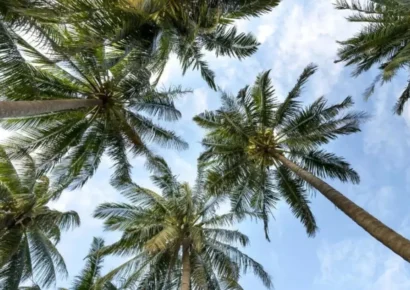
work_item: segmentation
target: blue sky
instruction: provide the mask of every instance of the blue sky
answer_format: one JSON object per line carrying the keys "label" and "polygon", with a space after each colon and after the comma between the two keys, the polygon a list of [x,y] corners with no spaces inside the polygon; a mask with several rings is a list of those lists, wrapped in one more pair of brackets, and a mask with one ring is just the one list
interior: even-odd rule
{"label": "blue sky", "polygon": [[[271,13],[260,18],[236,23],[240,31],[252,31],[262,44],[259,50],[253,57],[242,61],[226,58],[217,58],[212,54],[207,54],[211,68],[216,72],[217,82],[224,90],[234,93],[244,86],[252,83],[259,72],[270,69],[278,97],[283,98],[305,66],[312,62],[319,66],[319,70],[311,79],[304,92],[303,101],[310,102],[323,95],[331,102],[337,102],[349,95],[353,96],[358,108],[368,111],[374,118],[363,127],[363,132],[352,136],[342,138],[329,145],[327,149],[345,157],[361,175],[362,181],[360,185],[348,185],[333,181],[329,182],[354,201],[393,228],[406,236],[410,237],[410,164],[410,111],[407,107],[401,118],[392,114],[392,107],[406,81],[406,75],[400,76],[394,81],[381,87],[368,102],[363,102],[362,93],[375,75],[374,71],[357,78],[350,78],[351,70],[333,62],[336,58],[337,40],[342,40],[358,31],[359,25],[347,23],[344,12],[334,10],[330,0],[286,0]],[[286,204],[279,203],[274,211],[275,220],[270,225],[271,243],[265,241],[261,224],[247,222],[236,226],[251,238],[251,246],[244,251],[263,264],[273,277],[276,290],[325,290],[329,289],[370,290],[399,290],[410,289],[410,269],[408,265],[372,238],[319,194],[312,194],[311,205],[320,229],[315,238],[308,238],[300,223],[293,216]],[[106,157],[96,175],[80,190],[66,193],[52,206],[62,210],[77,210],[82,219],[82,226],[64,235],[58,247],[66,260],[70,276],[67,281],[59,281],[58,286],[68,286],[71,280],[81,269],[93,236],[105,237],[107,243],[114,242],[118,235],[102,231],[101,222],[90,217],[96,206],[104,201],[115,201],[121,198],[109,184],[111,161]],[[200,141],[204,132],[191,121],[194,115],[203,111],[215,109],[219,107],[219,94],[210,90],[197,72],[189,72],[182,78],[177,59],[171,58],[162,79],[162,86],[177,85],[193,89],[193,93],[178,101],[178,105],[183,114],[181,121],[166,125],[178,133],[190,143],[190,149],[182,152],[155,148],[164,157],[182,181],[194,182],[196,170],[196,158],[201,150]],[[133,179],[142,186],[152,187],[148,173],[144,168],[142,158],[134,158]],[[245,289],[263,289],[259,281],[251,275],[246,275],[242,281]],[[119,258],[106,258],[105,271],[114,267],[119,263]]]}

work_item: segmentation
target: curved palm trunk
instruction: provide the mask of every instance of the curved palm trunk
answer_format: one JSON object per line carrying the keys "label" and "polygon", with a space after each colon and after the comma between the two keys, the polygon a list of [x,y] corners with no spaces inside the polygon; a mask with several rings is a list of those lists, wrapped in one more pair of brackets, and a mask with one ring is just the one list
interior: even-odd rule
{"label": "curved palm trunk", "polygon": [[185,242],[183,244],[182,264],[182,279],[181,290],[190,290],[190,279],[191,269],[190,260],[189,247],[189,243]]}
{"label": "curved palm trunk", "polygon": [[0,119],[5,118],[23,117],[39,115],[47,113],[69,110],[71,110],[88,107],[92,107],[102,105],[102,101],[98,99],[86,99],[82,100],[78,99],[72,100],[51,100],[29,101],[0,101]]}
{"label": "curved palm trunk", "polygon": [[337,207],[371,235],[384,245],[410,263],[410,241],[387,226],[373,216],[362,208],[357,205],[325,182],[305,170],[283,156],[278,154],[277,157],[281,162],[281,163],[315,188],[320,192]]}

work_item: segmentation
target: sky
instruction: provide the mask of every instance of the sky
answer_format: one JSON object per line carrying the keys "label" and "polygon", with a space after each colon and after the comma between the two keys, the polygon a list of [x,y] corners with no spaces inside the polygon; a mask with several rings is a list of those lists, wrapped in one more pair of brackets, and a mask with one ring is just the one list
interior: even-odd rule
{"label": "sky", "polygon": [[[357,109],[365,110],[372,115],[372,119],[364,125],[361,133],[342,138],[326,146],[328,150],[346,158],[359,173],[362,181],[359,185],[344,184],[331,180],[330,184],[395,230],[406,236],[410,237],[410,147],[410,111],[408,107],[401,117],[392,114],[392,108],[406,81],[406,75],[399,75],[394,81],[379,88],[369,101],[364,101],[362,94],[377,72],[371,71],[357,78],[351,78],[351,69],[335,63],[338,45],[336,40],[344,40],[358,31],[360,25],[348,23],[345,19],[346,13],[334,9],[330,0],[285,0],[274,11],[259,18],[237,21],[238,30],[246,32],[253,32],[262,44],[255,55],[242,61],[223,57],[218,59],[211,53],[206,54],[211,68],[215,71],[217,84],[224,90],[234,94],[247,84],[252,84],[258,73],[269,69],[278,97],[283,98],[292,87],[305,66],[312,62],[318,65],[319,69],[306,86],[302,99],[308,103],[323,95],[332,103],[340,101],[350,94],[355,101]],[[345,290],[399,290],[410,289],[410,267],[400,258],[381,245],[319,194],[311,194],[311,206],[320,229],[315,238],[309,238],[298,220],[294,217],[286,204],[279,203],[273,213],[275,218],[270,225],[271,243],[265,240],[261,223],[247,222],[235,226],[250,237],[251,245],[244,251],[262,264],[272,276],[276,290]],[[58,281],[58,287],[69,287],[72,278],[80,272],[93,237],[103,237],[107,243],[114,242],[120,235],[103,231],[101,221],[92,218],[92,214],[97,205],[103,202],[123,200],[109,184],[112,162],[105,157],[95,176],[80,190],[64,192],[61,198],[51,206],[61,210],[77,210],[82,220],[81,227],[64,234],[58,247],[65,259],[70,275],[68,279]],[[192,116],[203,111],[218,108],[220,95],[208,88],[198,72],[189,72],[182,77],[178,61],[172,56],[161,80],[161,86],[181,85],[194,91],[179,100],[177,104],[183,115],[182,120],[167,125],[190,143],[189,150],[179,152],[155,148],[156,152],[164,157],[180,180],[193,183],[196,171],[196,160],[201,150],[200,141],[205,133],[192,122]],[[137,157],[132,160],[134,181],[142,186],[154,188],[144,167],[144,158]],[[262,284],[250,274],[243,277],[241,281],[245,289],[263,289]],[[114,268],[121,261],[117,258],[106,258],[104,271]]]}

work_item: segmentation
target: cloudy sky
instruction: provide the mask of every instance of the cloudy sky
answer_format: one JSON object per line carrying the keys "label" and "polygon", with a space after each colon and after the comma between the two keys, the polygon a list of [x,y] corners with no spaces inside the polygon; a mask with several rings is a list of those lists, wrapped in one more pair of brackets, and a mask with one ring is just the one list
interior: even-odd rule
{"label": "cloudy sky", "polygon": [[[363,127],[362,133],[340,139],[329,145],[329,149],[346,158],[361,175],[362,181],[360,185],[350,185],[329,181],[338,189],[394,229],[405,235],[410,236],[410,146],[410,110],[406,110],[403,117],[392,115],[392,107],[406,80],[405,75],[379,89],[369,101],[363,102],[362,93],[376,75],[374,71],[355,79],[350,77],[351,70],[333,62],[336,58],[337,40],[343,40],[357,32],[359,26],[347,23],[344,12],[334,10],[330,0],[286,0],[271,13],[259,18],[237,23],[239,30],[254,33],[262,44],[258,52],[251,58],[241,61],[225,58],[216,59],[214,55],[209,54],[210,65],[217,75],[217,82],[224,90],[234,93],[244,86],[252,83],[258,73],[270,69],[277,96],[283,98],[305,66],[312,62],[318,65],[319,69],[305,89],[303,100],[310,102],[325,94],[330,102],[337,102],[349,95],[353,96],[358,108],[368,111],[374,118]],[[399,290],[410,289],[410,268],[405,262],[383,247],[321,196],[317,194],[311,197],[312,209],[316,217],[320,230],[315,238],[308,238],[298,220],[294,218],[286,204],[278,204],[270,227],[271,243],[265,241],[261,224],[248,222],[237,226],[251,238],[251,246],[245,251],[264,265],[273,277],[276,290],[337,290],[341,289],[358,290]],[[106,158],[95,177],[80,190],[66,193],[53,206],[62,210],[77,210],[82,219],[82,227],[64,235],[59,248],[66,260],[71,277],[65,281],[60,281],[58,286],[68,286],[72,278],[80,271],[93,236],[104,237],[108,243],[115,241],[118,235],[101,231],[101,223],[91,217],[93,211],[100,202],[119,200],[120,196],[109,186],[110,160]],[[192,183],[195,177],[196,159],[201,150],[200,141],[204,132],[193,124],[192,117],[206,109],[217,109],[219,104],[219,94],[210,90],[197,72],[190,72],[183,78],[177,60],[171,59],[162,79],[162,86],[179,85],[194,90],[177,103],[183,114],[182,120],[169,125],[190,143],[190,149],[182,152],[157,150],[168,162],[180,179]],[[136,182],[145,187],[152,187],[141,157],[133,160],[134,169],[133,175]],[[263,289],[261,284],[251,274],[243,278],[244,289]],[[115,267],[119,261],[114,258],[107,258],[105,265],[105,270]]]}

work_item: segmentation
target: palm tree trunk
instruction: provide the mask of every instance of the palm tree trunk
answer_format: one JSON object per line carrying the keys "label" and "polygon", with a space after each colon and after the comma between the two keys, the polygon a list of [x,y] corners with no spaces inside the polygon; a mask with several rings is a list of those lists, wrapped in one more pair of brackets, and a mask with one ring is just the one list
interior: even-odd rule
{"label": "palm tree trunk", "polygon": [[190,281],[191,269],[190,260],[189,247],[189,243],[185,241],[183,244],[182,266],[182,279],[181,290],[190,290]]}
{"label": "palm tree trunk", "polygon": [[29,101],[0,101],[0,119],[5,118],[23,117],[39,115],[54,112],[69,110],[71,110],[88,107],[92,107],[102,105],[102,100],[96,99],[72,99],[68,100],[51,100]]}
{"label": "palm tree trunk", "polygon": [[300,167],[279,153],[277,156],[281,163],[315,188],[321,193],[338,208],[371,235],[384,245],[410,263],[410,241],[387,226],[373,216],[362,208],[357,205],[325,182]]}

